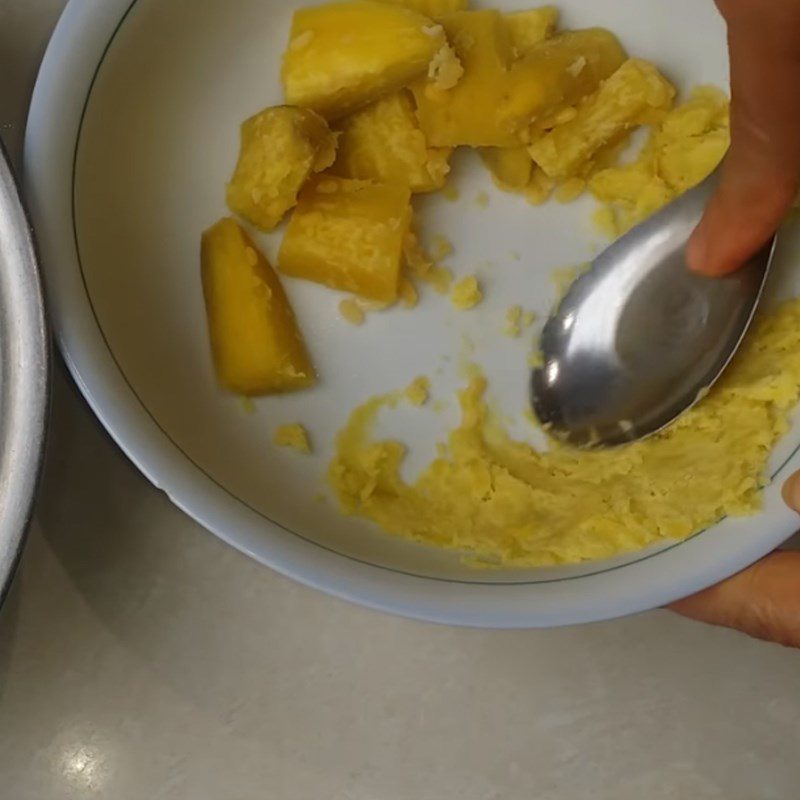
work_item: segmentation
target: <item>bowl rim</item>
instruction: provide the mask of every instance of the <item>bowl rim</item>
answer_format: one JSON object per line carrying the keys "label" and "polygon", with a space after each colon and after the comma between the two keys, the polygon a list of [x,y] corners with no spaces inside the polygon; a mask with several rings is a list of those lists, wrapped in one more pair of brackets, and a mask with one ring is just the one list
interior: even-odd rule
{"label": "bowl rim", "polygon": [[[45,281],[58,343],[71,374],[97,417],[130,460],[186,514],[238,550],[283,574],[312,587],[368,607],[418,619],[456,625],[497,628],[553,627],[615,618],[655,608],[713,584],[755,562],[796,532],[796,516],[782,505],[777,490],[765,493],[771,524],[757,534],[744,530],[741,521],[732,520],[667,550],[614,570],[581,577],[562,583],[465,583],[410,575],[358,561],[269,524],[190,462],[158,425],[127,382],[93,314],[89,295],[80,270],[72,214],[73,169],[82,116],[94,80],[117,33],[140,0],[69,0],[48,47],[34,91],[25,139],[25,184],[39,238]],[[800,454],[796,452],[781,471],[800,467]]]}
{"label": "bowl rim", "polygon": [[8,591],[20,556],[32,513],[43,461],[50,396],[50,337],[47,325],[41,277],[31,228],[5,148],[0,142],[0,262],[4,266],[0,273],[0,351],[2,358],[0,389],[0,409],[2,413],[0,424],[0,605]]}

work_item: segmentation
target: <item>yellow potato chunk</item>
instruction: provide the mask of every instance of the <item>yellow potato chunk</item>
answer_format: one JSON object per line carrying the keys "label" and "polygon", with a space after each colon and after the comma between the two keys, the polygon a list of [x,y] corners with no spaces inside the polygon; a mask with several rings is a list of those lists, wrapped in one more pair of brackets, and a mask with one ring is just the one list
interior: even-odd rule
{"label": "yellow potato chunk", "polygon": [[409,273],[415,277],[422,278],[428,276],[435,265],[433,259],[426,253],[421,244],[418,236],[414,233],[412,224],[404,240],[403,247],[404,265]]}
{"label": "yellow potato chunk", "polygon": [[531,176],[530,182],[523,192],[528,202],[535,206],[541,205],[549,200],[556,186],[556,182],[542,171],[538,166],[534,165]]}
{"label": "yellow potato chunk", "polygon": [[498,126],[503,130],[521,133],[537,120],[551,117],[596,91],[602,81],[611,76],[624,62],[626,58],[623,48],[613,34],[603,29],[589,29],[560,34],[534,47],[512,66],[506,83],[507,89],[497,111]]}
{"label": "yellow potato chunk", "polygon": [[332,171],[339,176],[389,183],[407,184],[414,193],[432,191],[442,187],[449,172],[449,157],[452,151],[448,148],[430,148],[418,124],[411,96],[405,90],[389,95],[341,121],[341,133],[337,160]]}
{"label": "yellow potato chunk", "polygon": [[688,101],[664,118],[657,141],[658,155],[658,171],[672,191],[680,194],[704,180],[721,162],[730,145],[730,106],[727,96],[720,90],[714,87],[697,87]]}
{"label": "yellow potato chunk", "polygon": [[657,111],[666,112],[671,108],[676,93],[674,88],[652,64],[636,59],[631,59],[621,66],[579,110],[575,118],[558,127],[530,146],[529,153],[548,176],[561,179],[571,177],[602,148],[618,139]]}
{"label": "yellow potato chunk", "polygon": [[427,17],[401,5],[367,0],[352,0],[297,10],[294,16],[289,46],[284,56],[282,76],[287,102],[313,109],[329,119],[336,119],[364,106],[386,93],[398,90],[426,74],[431,60],[446,43],[443,29]]}
{"label": "yellow potato chunk", "polygon": [[397,299],[404,240],[411,224],[410,191],[407,186],[383,184],[333,177],[322,176],[315,179],[304,189],[289,224],[279,255],[279,267],[284,274],[321,283],[335,289],[351,292],[368,299],[383,302],[392,302]]}
{"label": "yellow potato chunk", "polygon": [[620,235],[708,176],[721,162],[730,144],[729,116],[730,110],[728,98],[718,88],[700,87],[694,91],[690,99],[667,114],[654,129],[649,141],[634,162],[597,171],[590,178],[589,189],[598,200],[606,204],[598,213],[595,220],[605,233],[612,237]]}
{"label": "yellow potato chunk", "polygon": [[232,179],[227,188],[227,201],[230,209],[263,230],[272,230],[296,203],[298,193],[312,172],[324,170],[334,162],[336,150],[336,139],[329,129],[324,119],[311,110],[287,106],[280,106],[267,109],[244,122],[241,129],[241,143],[239,159]]}
{"label": "yellow potato chunk", "polygon": [[413,85],[421,128],[432,146],[453,147],[461,145],[507,147],[520,143],[512,134],[500,130],[497,125],[496,109],[502,98],[504,85],[514,54],[510,34],[501,13],[491,10],[459,12],[443,16],[439,20],[464,70],[464,74],[453,88],[443,91],[430,79]]}
{"label": "yellow potato chunk", "polygon": [[225,218],[205,232],[202,238],[202,281],[207,313],[212,352],[219,382],[228,390],[242,395],[251,396],[306,388],[314,384],[316,377],[290,305],[277,276],[245,232],[232,218]]}
{"label": "yellow potato chunk", "polygon": [[465,10],[469,4],[469,0],[382,0],[382,2],[387,2],[401,5],[414,10],[429,17],[434,18],[457,11]]}
{"label": "yellow potato chunk", "polygon": [[520,191],[526,188],[530,182],[534,166],[533,161],[526,147],[522,146],[514,148],[482,148],[481,157],[499,188],[508,191]]}
{"label": "yellow potato chunk", "polygon": [[513,46],[517,55],[521,56],[538,44],[552,36],[557,26],[559,18],[559,10],[552,6],[544,6],[539,8],[505,14],[504,17],[510,33]]}
{"label": "yellow potato chunk", "polygon": [[566,180],[557,187],[555,194],[556,201],[562,204],[568,204],[573,202],[579,198],[585,191],[587,184],[583,178],[577,177],[573,177]]}

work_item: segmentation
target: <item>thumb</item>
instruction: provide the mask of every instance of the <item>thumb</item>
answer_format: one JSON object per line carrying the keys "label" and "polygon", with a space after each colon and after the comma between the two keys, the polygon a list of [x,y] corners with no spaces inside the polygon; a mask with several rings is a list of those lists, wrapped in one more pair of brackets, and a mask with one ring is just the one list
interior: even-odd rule
{"label": "thumb", "polygon": [[732,111],[730,152],[723,166],[720,185],[689,245],[687,259],[691,269],[710,276],[721,276],[737,269],[763,246],[775,232],[794,201],[800,181],[800,6],[800,0],[718,0],[718,6],[727,20],[731,67]]}
{"label": "thumb", "polygon": [[673,610],[694,620],[734,629],[752,637],[800,649],[800,552],[776,552],[740,574],[712,588],[672,605]]}
{"label": "thumb", "polygon": [[[769,556],[751,568],[712,588],[672,605],[672,610],[695,620],[738,630],[753,637],[793,647],[800,648],[800,552],[778,552]],[[784,499],[791,508],[800,512],[800,472],[786,482],[783,492]]]}

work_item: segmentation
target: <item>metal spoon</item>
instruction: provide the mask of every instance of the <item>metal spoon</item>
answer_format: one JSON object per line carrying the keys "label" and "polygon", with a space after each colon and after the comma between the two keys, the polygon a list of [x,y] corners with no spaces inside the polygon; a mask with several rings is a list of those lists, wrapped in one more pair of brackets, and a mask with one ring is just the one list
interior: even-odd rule
{"label": "metal spoon", "polygon": [[685,263],[686,245],[716,187],[718,172],[608,247],[573,285],[545,326],[541,338],[542,366],[533,371],[532,390],[534,412],[551,435],[571,445],[584,448],[617,446],[640,439],[662,430],[701,399],[722,374],[739,347],[753,319],[771,266],[776,236],[742,270],[722,279],[705,278],[689,271]]}

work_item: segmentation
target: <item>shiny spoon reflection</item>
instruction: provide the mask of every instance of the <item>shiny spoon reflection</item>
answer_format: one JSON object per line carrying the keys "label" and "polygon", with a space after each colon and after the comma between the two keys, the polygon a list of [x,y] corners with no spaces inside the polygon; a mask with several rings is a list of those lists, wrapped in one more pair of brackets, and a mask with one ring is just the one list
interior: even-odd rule
{"label": "shiny spoon reflection", "polygon": [[705,278],[689,271],[685,261],[686,245],[716,187],[718,172],[615,242],[591,264],[590,270],[577,279],[543,329],[541,340],[542,363],[532,375],[532,401],[536,415],[551,435],[575,447],[617,447],[659,432],[696,403],[720,377],[738,349],[754,317],[772,261],[776,236],[740,271],[721,279]]}

